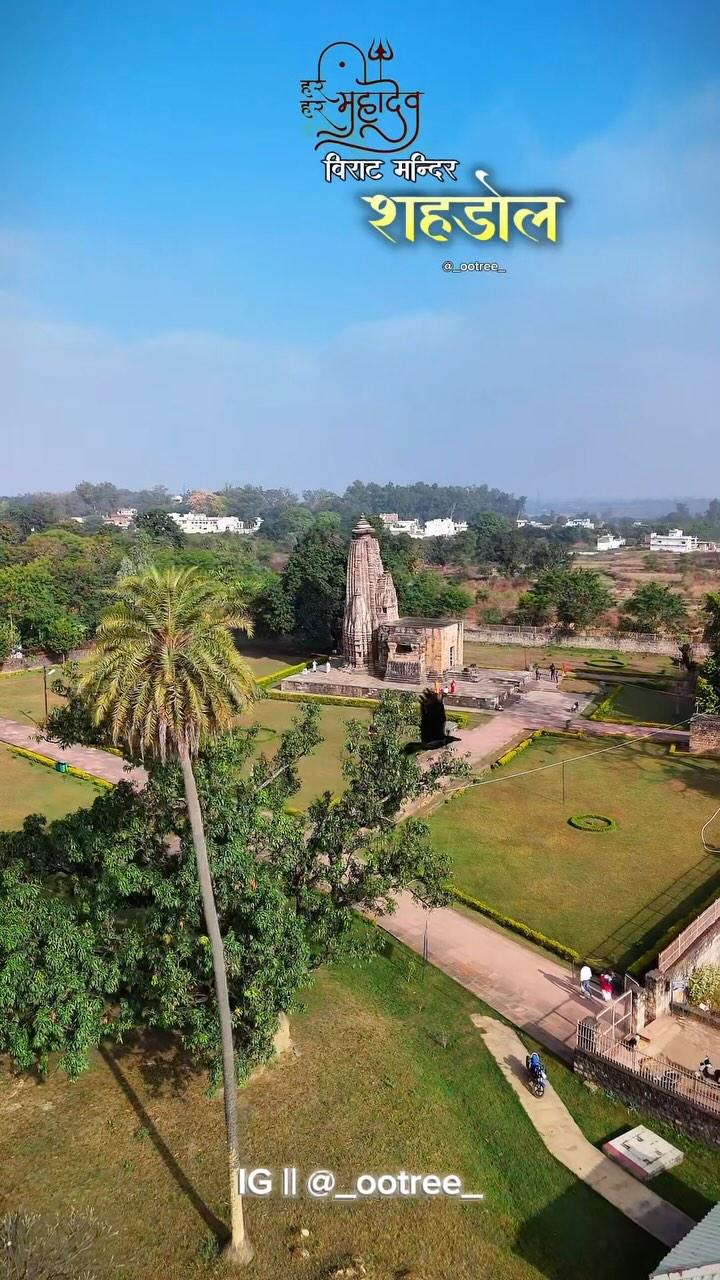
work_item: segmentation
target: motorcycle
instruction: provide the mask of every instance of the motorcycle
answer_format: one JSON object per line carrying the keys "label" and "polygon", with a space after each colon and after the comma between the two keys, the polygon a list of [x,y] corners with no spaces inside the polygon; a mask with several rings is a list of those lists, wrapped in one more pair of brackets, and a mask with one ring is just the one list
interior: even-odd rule
{"label": "motorcycle", "polygon": [[547,1081],[547,1074],[540,1061],[538,1055],[534,1054],[526,1057],[526,1067],[528,1074],[528,1086],[532,1094],[537,1098],[542,1098],[544,1094]]}

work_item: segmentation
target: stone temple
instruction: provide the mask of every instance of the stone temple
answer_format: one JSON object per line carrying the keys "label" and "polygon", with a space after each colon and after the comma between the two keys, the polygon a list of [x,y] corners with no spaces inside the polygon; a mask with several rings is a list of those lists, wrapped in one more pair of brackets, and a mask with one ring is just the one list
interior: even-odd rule
{"label": "stone temple", "polygon": [[384,570],[377,536],[369,522],[362,518],[353,530],[347,566],[346,595],[342,634],[342,655],[345,669],[365,672],[384,680],[406,684],[422,684],[430,677],[438,677],[463,665],[463,623],[458,619],[399,617],[396,591],[391,574]]}
{"label": "stone temple", "polygon": [[281,691],[376,700],[389,683],[420,696],[427,685],[446,686],[446,705],[497,711],[517,701],[530,679],[530,674],[511,670],[491,670],[464,664],[464,623],[456,618],[399,617],[396,589],[391,574],[384,569],[378,539],[371,524],[362,517],[354,528],[348,558],[340,656],[313,662],[302,672],[282,679]]}

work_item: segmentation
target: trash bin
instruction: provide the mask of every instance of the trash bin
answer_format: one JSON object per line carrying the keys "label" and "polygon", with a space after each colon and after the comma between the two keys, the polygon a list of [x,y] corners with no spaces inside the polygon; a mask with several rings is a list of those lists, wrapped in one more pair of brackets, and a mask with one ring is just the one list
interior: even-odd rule
{"label": "trash bin", "polygon": [[67,773],[69,768],[68,764],[63,761],[57,761],[55,767],[56,771],[63,773]]}

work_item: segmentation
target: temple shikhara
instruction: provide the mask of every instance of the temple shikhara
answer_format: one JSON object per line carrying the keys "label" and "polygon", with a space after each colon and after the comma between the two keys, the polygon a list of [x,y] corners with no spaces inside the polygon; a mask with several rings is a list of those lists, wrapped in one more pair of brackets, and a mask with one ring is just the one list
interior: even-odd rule
{"label": "temple shikhara", "polygon": [[367,672],[382,679],[403,683],[422,684],[430,675],[440,676],[463,665],[463,622],[457,619],[399,618],[396,589],[391,574],[384,570],[377,536],[370,523],[362,517],[353,530],[347,566],[346,595],[342,634],[342,654],[345,668]]}
{"label": "temple shikhara", "polygon": [[421,697],[426,685],[443,692],[448,706],[498,710],[516,701],[529,684],[530,673],[511,670],[491,670],[464,664],[464,622],[457,618],[400,617],[396,590],[391,573],[385,570],[375,528],[362,517],[352,531],[347,563],[346,590],[339,653],[310,661],[305,670],[282,680],[281,691],[376,700],[389,684]]}

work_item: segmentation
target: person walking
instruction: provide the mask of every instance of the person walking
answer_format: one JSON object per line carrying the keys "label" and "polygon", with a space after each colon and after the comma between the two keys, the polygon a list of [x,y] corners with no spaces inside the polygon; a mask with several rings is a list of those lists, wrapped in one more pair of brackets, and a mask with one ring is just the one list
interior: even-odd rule
{"label": "person walking", "polygon": [[555,664],[551,662],[549,669],[550,674],[551,682],[556,682],[556,676],[557,672]]}
{"label": "person walking", "polygon": [[599,981],[603,1000],[609,1003],[612,999],[613,991],[613,984],[611,975],[608,973],[601,973]]}
{"label": "person walking", "polygon": [[590,982],[592,978],[592,971],[589,965],[586,963],[581,966],[579,977],[580,985],[583,994],[588,998],[592,998],[592,993],[590,987]]}
{"label": "person walking", "polygon": [[539,664],[536,664],[535,669],[535,677],[536,681],[540,681],[541,675],[541,670]]}

